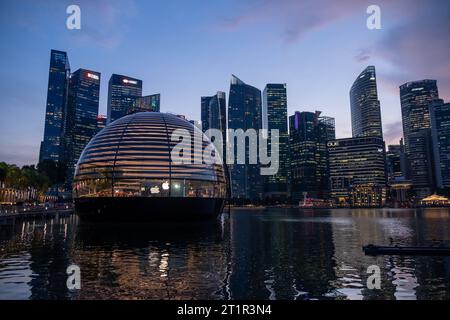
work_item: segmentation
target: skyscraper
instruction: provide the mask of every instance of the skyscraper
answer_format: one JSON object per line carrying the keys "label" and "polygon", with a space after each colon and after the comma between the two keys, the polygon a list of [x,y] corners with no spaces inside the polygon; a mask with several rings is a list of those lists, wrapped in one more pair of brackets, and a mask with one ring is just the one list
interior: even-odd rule
{"label": "skyscraper", "polygon": [[64,136],[65,148],[65,155],[68,171],[68,180],[72,181],[75,166],[83,150],[90,140],[97,133],[97,119],[99,107],[100,73],[93,71],[83,69],[79,69],[71,75],[70,79],[68,101],[65,116]]}
{"label": "skyscraper", "polygon": [[[216,129],[222,131],[222,153],[223,159],[226,159],[226,131],[227,127],[226,118],[226,96],[225,92],[218,91],[216,95],[210,96],[205,96],[201,97],[201,117],[202,131],[205,132],[210,129]],[[219,152],[221,150],[218,148]]]}
{"label": "skyscraper", "polygon": [[386,155],[387,178],[389,183],[393,182],[399,179],[405,179],[406,175],[406,157],[404,148],[403,139],[401,139],[399,145],[389,145]]}
{"label": "skyscraper", "polygon": [[409,135],[409,148],[410,152],[407,156],[410,170],[409,171],[411,181],[415,190],[419,197],[424,197],[429,195],[434,191],[435,185],[435,177],[432,140],[431,135],[431,128],[424,128]]}
{"label": "skyscraper", "polygon": [[432,102],[429,107],[431,126],[431,131],[433,146],[434,164],[436,176],[436,184],[438,188],[450,188],[450,103],[444,103],[444,101],[440,99]]}
{"label": "skyscraper", "polygon": [[434,173],[431,142],[430,121],[429,104],[434,100],[438,99],[438,88],[435,80],[420,80],[406,83],[400,86],[400,95],[402,116],[403,130],[406,153],[408,161],[408,170],[413,186],[416,190],[419,196],[425,196],[433,191],[434,185]]}
{"label": "skyscraper", "polygon": [[[245,131],[252,129],[259,131],[262,127],[261,110],[261,90],[246,84],[232,74],[231,80],[228,109],[228,128],[232,130],[241,129]],[[249,147],[246,143],[245,154],[246,164],[237,164],[237,144],[234,142],[234,164],[229,166],[230,170],[231,188],[231,196],[235,199],[247,199],[253,201],[262,199],[262,178],[260,174],[260,168],[259,164],[249,164]]]}
{"label": "skyscraper", "polygon": [[43,141],[41,143],[39,161],[42,161],[48,159],[56,161],[60,161],[61,153],[61,142],[64,118],[64,112],[67,99],[68,80],[70,75],[70,67],[67,54],[68,53],[51,49],[48,85],[46,109],[45,124]]}
{"label": "skyscraper", "polygon": [[386,184],[385,165],[385,151],[383,139],[379,137],[361,137],[359,138],[349,138],[332,140],[328,142],[329,171],[330,179],[331,196],[335,203],[356,206],[381,206],[385,200],[385,188]]}
{"label": "skyscraper", "polygon": [[154,94],[136,98],[126,110],[126,114],[129,114],[137,112],[160,112],[160,94]]}
{"label": "skyscraper", "polygon": [[402,117],[403,130],[405,142],[405,148],[408,155],[410,152],[410,135],[417,132],[422,129],[426,128],[430,128],[429,103],[439,98],[437,84],[436,80],[431,80],[427,79],[418,81],[408,82],[400,86],[400,94]]}
{"label": "skyscraper", "polygon": [[142,96],[142,81],[140,80],[125,76],[116,74],[113,74],[109,80],[108,93],[107,118],[108,123],[112,122],[126,115],[128,110],[132,105],[135,99]]}
{"label": "skyscraper", "polygon": [[302,199],[305,191],[309,197],[324,199],[328,197],[328,177],[327,154],[327,141],[335,138],[334,129],[334,119],[329,117],[320,117],[321,111],[314,112],[297,112],[293,115],[289,117],[289,172],[290,192],[292,200],[296,202]]}
{"label": "skyscraper", "polygon": [[373,136],[382,137],[382,125],[381,118],[380,103],[378,99],[375,66],[368,66],[357,78],[353,84],[350,91],[351,114],[352,124],[352,137],[358,137]]}
{"label": "skyscraper", "polygon": [[271,130],[275,129],[279,131],[279,143],[278,174],[266,176],[264,180],[264,187],[265,197],[270,198],[274,197],[279,198],[287,198],[287,172],[288,168],[287,157],[289,137],[288,135],[287,112],[287,101],[286,84],[267,84],[263,92],[262,125],[263,129],[268,130],[268,150],[271,150]]}

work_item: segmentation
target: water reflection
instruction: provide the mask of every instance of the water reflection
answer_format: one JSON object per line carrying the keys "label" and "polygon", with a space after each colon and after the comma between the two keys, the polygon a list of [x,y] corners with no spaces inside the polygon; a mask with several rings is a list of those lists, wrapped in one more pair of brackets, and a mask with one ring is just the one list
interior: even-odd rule
{"label": "water reflection", "polygon": [[[14,225],[0,227],[0,299],[266,299],[450,299],[450,257],[365,256],[360,248],[366,244],[429,244],[439,240],[450,241],[450,215],[447,209],[406,210],[346,209],[328,210],[267,209],[263,210],[235,210],[230,215],[224,214],[218,221],[175,224],[93,224],[81,222],[76,216],[21,222]],[[69,291],[66,287],[66,267],[75,263],[81,268],[82,288],[78,291]],[[381,290],[369,290],[366,286],[369,265],[378,265],[381,270]]]}

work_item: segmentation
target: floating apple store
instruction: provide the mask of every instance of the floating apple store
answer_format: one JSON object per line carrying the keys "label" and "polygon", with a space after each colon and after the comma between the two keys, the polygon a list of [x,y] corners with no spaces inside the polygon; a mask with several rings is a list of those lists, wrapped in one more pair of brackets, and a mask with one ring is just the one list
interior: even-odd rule
{"label": "floating apple store", "polygon": [[104,128],[91,140],[84,150],[77,164],[73,186],[73,194],[76,212],[82,217],[107,219],[111,218],[138,219],[179,218],[203,218],[215,216],[222,211],[226,195],[226,182],[223,164],[187,163],[171,162],[171,152],[180,141],[171,137],[174,130],[179,129],[187,130],[191,136],[193,145],[196,138],[203,146],[202,150],[191,150],[192,159],[196,156],[195,152],[201,151],[211,143],[196,126],[188,121],[175,115],[155,112],[142,112],[126,116],[115,121]]}

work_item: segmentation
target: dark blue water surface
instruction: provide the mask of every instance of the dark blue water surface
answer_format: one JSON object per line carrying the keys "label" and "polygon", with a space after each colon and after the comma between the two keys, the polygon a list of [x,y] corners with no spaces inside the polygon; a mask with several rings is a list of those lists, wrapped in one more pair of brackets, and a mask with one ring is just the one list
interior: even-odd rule
{"label": "dark blue water surface", "polygon": [[[216,221],[203,223],[153,224],[94,224],[80,221],[76,215],[45,220],[16,221],[14,225],[0,226],[0,299],[450,299],[450,257],[384,256],[373,257],[365,256],[361,248],[365,244],[429,245],[440,240],[450,243],[450,213],[448,209],[362,209],[310,210],[270,208],[266,209],[236,209],[224,214]],[[66,288],[66,268],[72,264],[79,265],[81,272],[81,289],[73,291]],[[381,269],[381,289],[369,290],[366,285],[368,275],[367,268],[375,264]]]}

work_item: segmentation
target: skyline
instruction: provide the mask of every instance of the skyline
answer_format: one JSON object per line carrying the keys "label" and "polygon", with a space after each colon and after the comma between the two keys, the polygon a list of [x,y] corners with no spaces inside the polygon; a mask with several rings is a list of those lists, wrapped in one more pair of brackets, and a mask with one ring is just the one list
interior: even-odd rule
{"label": "skyline", "polygon": [[[424,4],[414,1],[399,1],[394,4],[378,0],[381,9],[383,30],[368,30],[365,23],[368,15],[364,11],[370,3],[344,1],[338,6],[330,2],[261,1],[249,1],[244,4],[231,1],[218,1],[214,3],[178,2],[167,4],[132,1],[100,1],[93,3],[78,1],[82,14],[81,30],[67,30],[65,26],[67,1],[50,1],[38,4],[26,0],[18,4],[6,1],[1,3],[2,41],[11,44],[4,49],[0,62],[4,75],[0,88],[3,99],[0,103],[2,134],[0,138],[0,161],[12,162],[20,165],[36,163],[43,134],[49,53],[51,49],[66,51],[73,70],[84,68],[99,71],[102,75],[100,98],[100,114],[106,114],[108,80],[113,72],[143,80],[143,93],[161,92],[161,111],[185,114],[189,119],[200,120],[201,96],[210,96],[219,91],[228,91],[231,74],[235,74],[246,83],[262,90],[267,83],[287,83],[288,116],[297,111],[319,111],[336,119],[336,133],[338,138],[351,137],[351,124],[349,90],[357,75],[370,64],[376,67],[384,136],[387,144],[397,143],[402,134],[399,86],[406,82],[424,79],[437,79],[440,97],[446,101],[450,98],[450,68],[448,60],[450,46],[442,37],[450,27],[450,9],[441,5],[443,1]],[[265,12],[275,6],[279,13],[269,17]],[[151,19],[146,19],[148,12],[155,12]],[[280,18],[290,11],[285,22]],[[408,13],[401,13],[408,3]]]}

